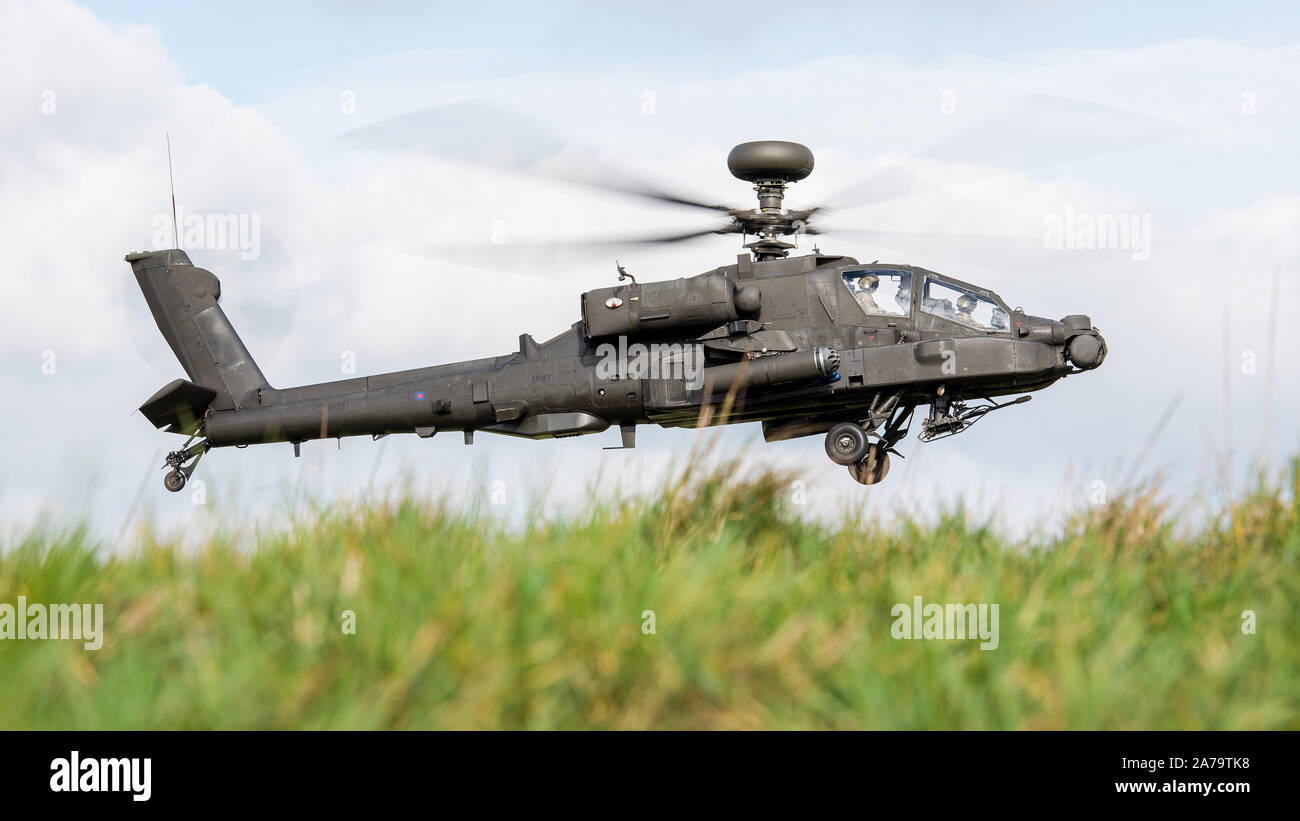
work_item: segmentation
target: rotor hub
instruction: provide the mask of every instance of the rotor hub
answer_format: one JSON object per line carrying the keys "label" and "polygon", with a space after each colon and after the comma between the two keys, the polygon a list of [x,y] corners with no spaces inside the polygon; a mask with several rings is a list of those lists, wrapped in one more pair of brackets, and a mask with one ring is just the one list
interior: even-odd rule
{"label": "rotor hub", "polygon": [[737,178],[754,184],[759,206],[757,210],[732,212],[741,233],[757,235],[756,241],[746,245],[759,260],[785,257],[794,244],[780,240],[781,236],[796,234],[806,230],[805,221],[811,212],[784,212],[783,201],[788,184],[804,179],[811,173],[814,163],[812,152],[805,146],[793,142],[769,140],[743,143],[732,149],[727,160],[729,171]]}

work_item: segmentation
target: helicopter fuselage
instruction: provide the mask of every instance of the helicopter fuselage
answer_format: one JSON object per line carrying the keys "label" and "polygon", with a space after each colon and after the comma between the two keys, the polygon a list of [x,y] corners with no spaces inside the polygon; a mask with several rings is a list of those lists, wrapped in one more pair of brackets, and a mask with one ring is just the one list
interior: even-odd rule
{"label": "helicopter fuselage", "polygon": [[[204,438],[204,443],[172,453],[168,464],[188,477],[182,465],[211,448],[284,442],[354,436],[463,431],[468,444],[476,431],[530,438],[577,436],[620,427],[624,447],[634,446],[636,425],[675,427],[760,421],[768,441],[838,431],[855,440],[850,459],[863,447],[846,423],[876,437],[884,459],[901,438],[916,406],[932,406],[922,439],[957,433],[997,405],[995,397],[1041,390],[1069,374],[1096,367],[1105,357],[1105,344],[1085,315],[1048,320],[1007,307],[993,292],[913,266],[880,264],[821,254],[756,261],[744,254],[733,264],[679,280],[619,285],[582,294],[582,318],[566,331],[542,344],[523,334],[517,351],[501,356],[284,389],[269,386],[217,304],[221,284],[178,250],[128,255],[156,320],[190,377],[162,388],[141,409],[157,427]],[[967,410],[968,400],[989,403]]]}

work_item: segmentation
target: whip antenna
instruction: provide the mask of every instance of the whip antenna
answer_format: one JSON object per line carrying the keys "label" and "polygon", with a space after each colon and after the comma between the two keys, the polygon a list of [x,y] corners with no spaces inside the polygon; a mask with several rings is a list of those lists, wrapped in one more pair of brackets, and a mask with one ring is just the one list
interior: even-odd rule
{"label": "whip antenna", "polygon": [[180,244],[177,219],[176,204],[174,189],[174,177],[172,167],[172,160],[170,144],[170,135],[167,131],[166,136],[168,157],[169,175],[169,183],[171,195],[171,201],[173,217],[173,230],[174,244],[177,250],[180,250]]}

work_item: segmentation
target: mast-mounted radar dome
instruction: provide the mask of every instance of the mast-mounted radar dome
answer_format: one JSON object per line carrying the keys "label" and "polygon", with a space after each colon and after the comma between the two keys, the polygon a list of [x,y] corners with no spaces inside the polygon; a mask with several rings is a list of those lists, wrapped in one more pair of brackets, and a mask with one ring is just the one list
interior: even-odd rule
{"label": "mast-mounted radar dome", "polygon": [[752,183],[769,182],[791,183],[805,179],[813,171],[814,161],[812,152],[804,145],[788,141],[767,140],[742,143],[731,150],[727,160],[729,170],[735,177]]}

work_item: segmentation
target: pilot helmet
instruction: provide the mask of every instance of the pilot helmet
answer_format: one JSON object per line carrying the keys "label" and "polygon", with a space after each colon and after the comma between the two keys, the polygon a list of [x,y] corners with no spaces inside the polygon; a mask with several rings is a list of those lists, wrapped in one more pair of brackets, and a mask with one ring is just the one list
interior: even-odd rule
{"label": "pilot helmet", "polygon": [[957,306],[960,311],[965,312],[969,312],[973,310],[976,305],[976,299],[972,296],[968,294],[963,294],[957,301]]}
{"label": "pilot helmet", "polygon": [[858,286],[860,290],[865,290],[874,291],[878,287],[879,279],[876,275],[867,273],[858,278]]}

